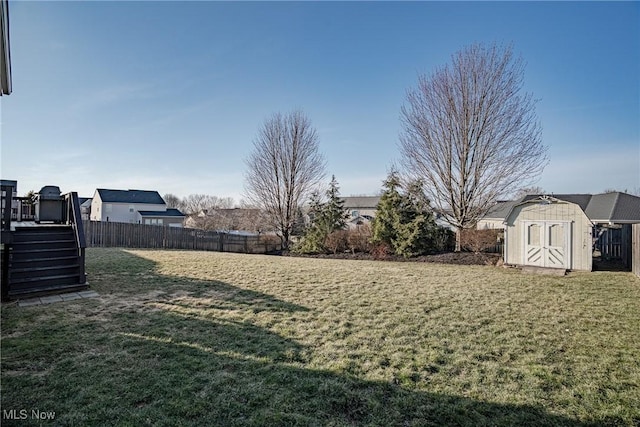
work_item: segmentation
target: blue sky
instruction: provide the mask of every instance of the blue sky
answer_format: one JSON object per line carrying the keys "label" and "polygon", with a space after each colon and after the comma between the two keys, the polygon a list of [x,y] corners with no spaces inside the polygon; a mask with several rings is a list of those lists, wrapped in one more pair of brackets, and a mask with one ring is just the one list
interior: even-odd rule
{"label": "blue sky", "polygon": [[242,3],[212,2],[40,2],[10,1],[13,94],[1,98],[1,177],[18,180],[19,194],[51,184],[90,197],[96,188],[145,189],[185,196],[193,192],[242,199],[244,163],[261,123],[274,113],[302,109],[317,128],[329,175],[335,174],[343,195],[377,193],[392,162],[398,158],[399,114],[407,89],[416,84],[418,73],[429,73],[448,62],[454,52],[471,43],[510,43],[526,63],[525,90],[534,94],[550,161],[537,184],[550,193],[595,193],[611,188],[633,191],[640,188],[640,3],[512,2],[325,2],[316,3],[282,2]]}

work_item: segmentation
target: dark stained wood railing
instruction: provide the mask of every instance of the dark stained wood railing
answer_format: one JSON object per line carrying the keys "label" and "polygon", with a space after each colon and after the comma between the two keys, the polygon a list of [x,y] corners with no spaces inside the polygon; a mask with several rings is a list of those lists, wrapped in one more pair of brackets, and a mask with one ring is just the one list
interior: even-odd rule
{"label": "dark stained wood railing", "polygon": [[640,224],[632,224],[632,246],[631,250],[632,254],[632,271],[640,278]]}
{"label": "dark stained wood railing", "polygon": [[80,259],[79,275],[80,283],[86,283],[85,264],[85,257],[86,247],[87,247],[79,200],[76,192],[72,192],[64,195],[66,206],[65,212],[66,214],[66,218],[64,218],[65,223],[73,227],[78,248],[78,255]]}
{"label": "dark stained wood railing", "polygon": [[0,185],[0,192],[1,219],[0,234],[0,241],[2,246],[0,263],[1,263],[0,273],[1,279],[0,288],[1,297],[2,301],[6,300],[8,296],[10,275],[9,270],[10,254],[9,247],[12,241],[11,226],[11,221],[12,199],[15,187],[12,185]]}
{"label": "dark stained wood railing", "polygon": [[10,227],[12,211],[13,194],[15,187],[8,185],[0,185],[1,197],[1,204],[2,218],[1,229],[4,233],[4,231],[10,231]]}

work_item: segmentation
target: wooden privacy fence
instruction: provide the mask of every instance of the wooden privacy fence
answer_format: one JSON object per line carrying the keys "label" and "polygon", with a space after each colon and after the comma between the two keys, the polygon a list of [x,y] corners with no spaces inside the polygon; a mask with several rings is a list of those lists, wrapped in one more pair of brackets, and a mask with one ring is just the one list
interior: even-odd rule
{"label": "wooden privacy fence", "polygon": [[640,224],[633,224],[632,229],[632,270],[636,275],[640,276]]}
{"label": "wooden privacy fence", "polygon": [[87,247],[114,247],[160,249],[178,249],[212,251],[246,253],[268,253],[280,248],[272,239],[265,239],[255,235],[245,235],[185,228],[138,224],[92,221],[84,221],[84,225]]}

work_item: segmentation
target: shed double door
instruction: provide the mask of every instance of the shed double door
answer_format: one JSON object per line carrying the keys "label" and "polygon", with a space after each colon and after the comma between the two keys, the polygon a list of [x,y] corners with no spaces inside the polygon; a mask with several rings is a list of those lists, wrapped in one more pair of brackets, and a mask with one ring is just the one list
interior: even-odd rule
{"label": "shed double door", "polygon": [[525,221],[524,226],[524,265],[554,268],[569,268],[570,250],[570,236],[571,222],[544,221]]}

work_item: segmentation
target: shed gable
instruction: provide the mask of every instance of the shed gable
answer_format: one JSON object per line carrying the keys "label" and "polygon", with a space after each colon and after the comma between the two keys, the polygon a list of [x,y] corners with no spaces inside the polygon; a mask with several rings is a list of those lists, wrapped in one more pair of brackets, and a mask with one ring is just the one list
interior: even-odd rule
{"label": "shed gable", "polygon": [[[505,263],[517,265],[527,265],[528,261],[526,257],[527,237],[527,231],[526,227],[538,224],[541,228],[541,233],[553,233],[553,224],[563,224],[567,229],[567,235],[565,244],[567,261],[566,267],[573,270],[591,270],[592,258],[592,223],[578,204],[550,198],[541,198],[539,199],[525,201],[513,207],[506,219],[505,238],[506,243],[505,254]],[[545,234],[541,234],[540,246],[546,250],[551,245],[545,244]]]}

